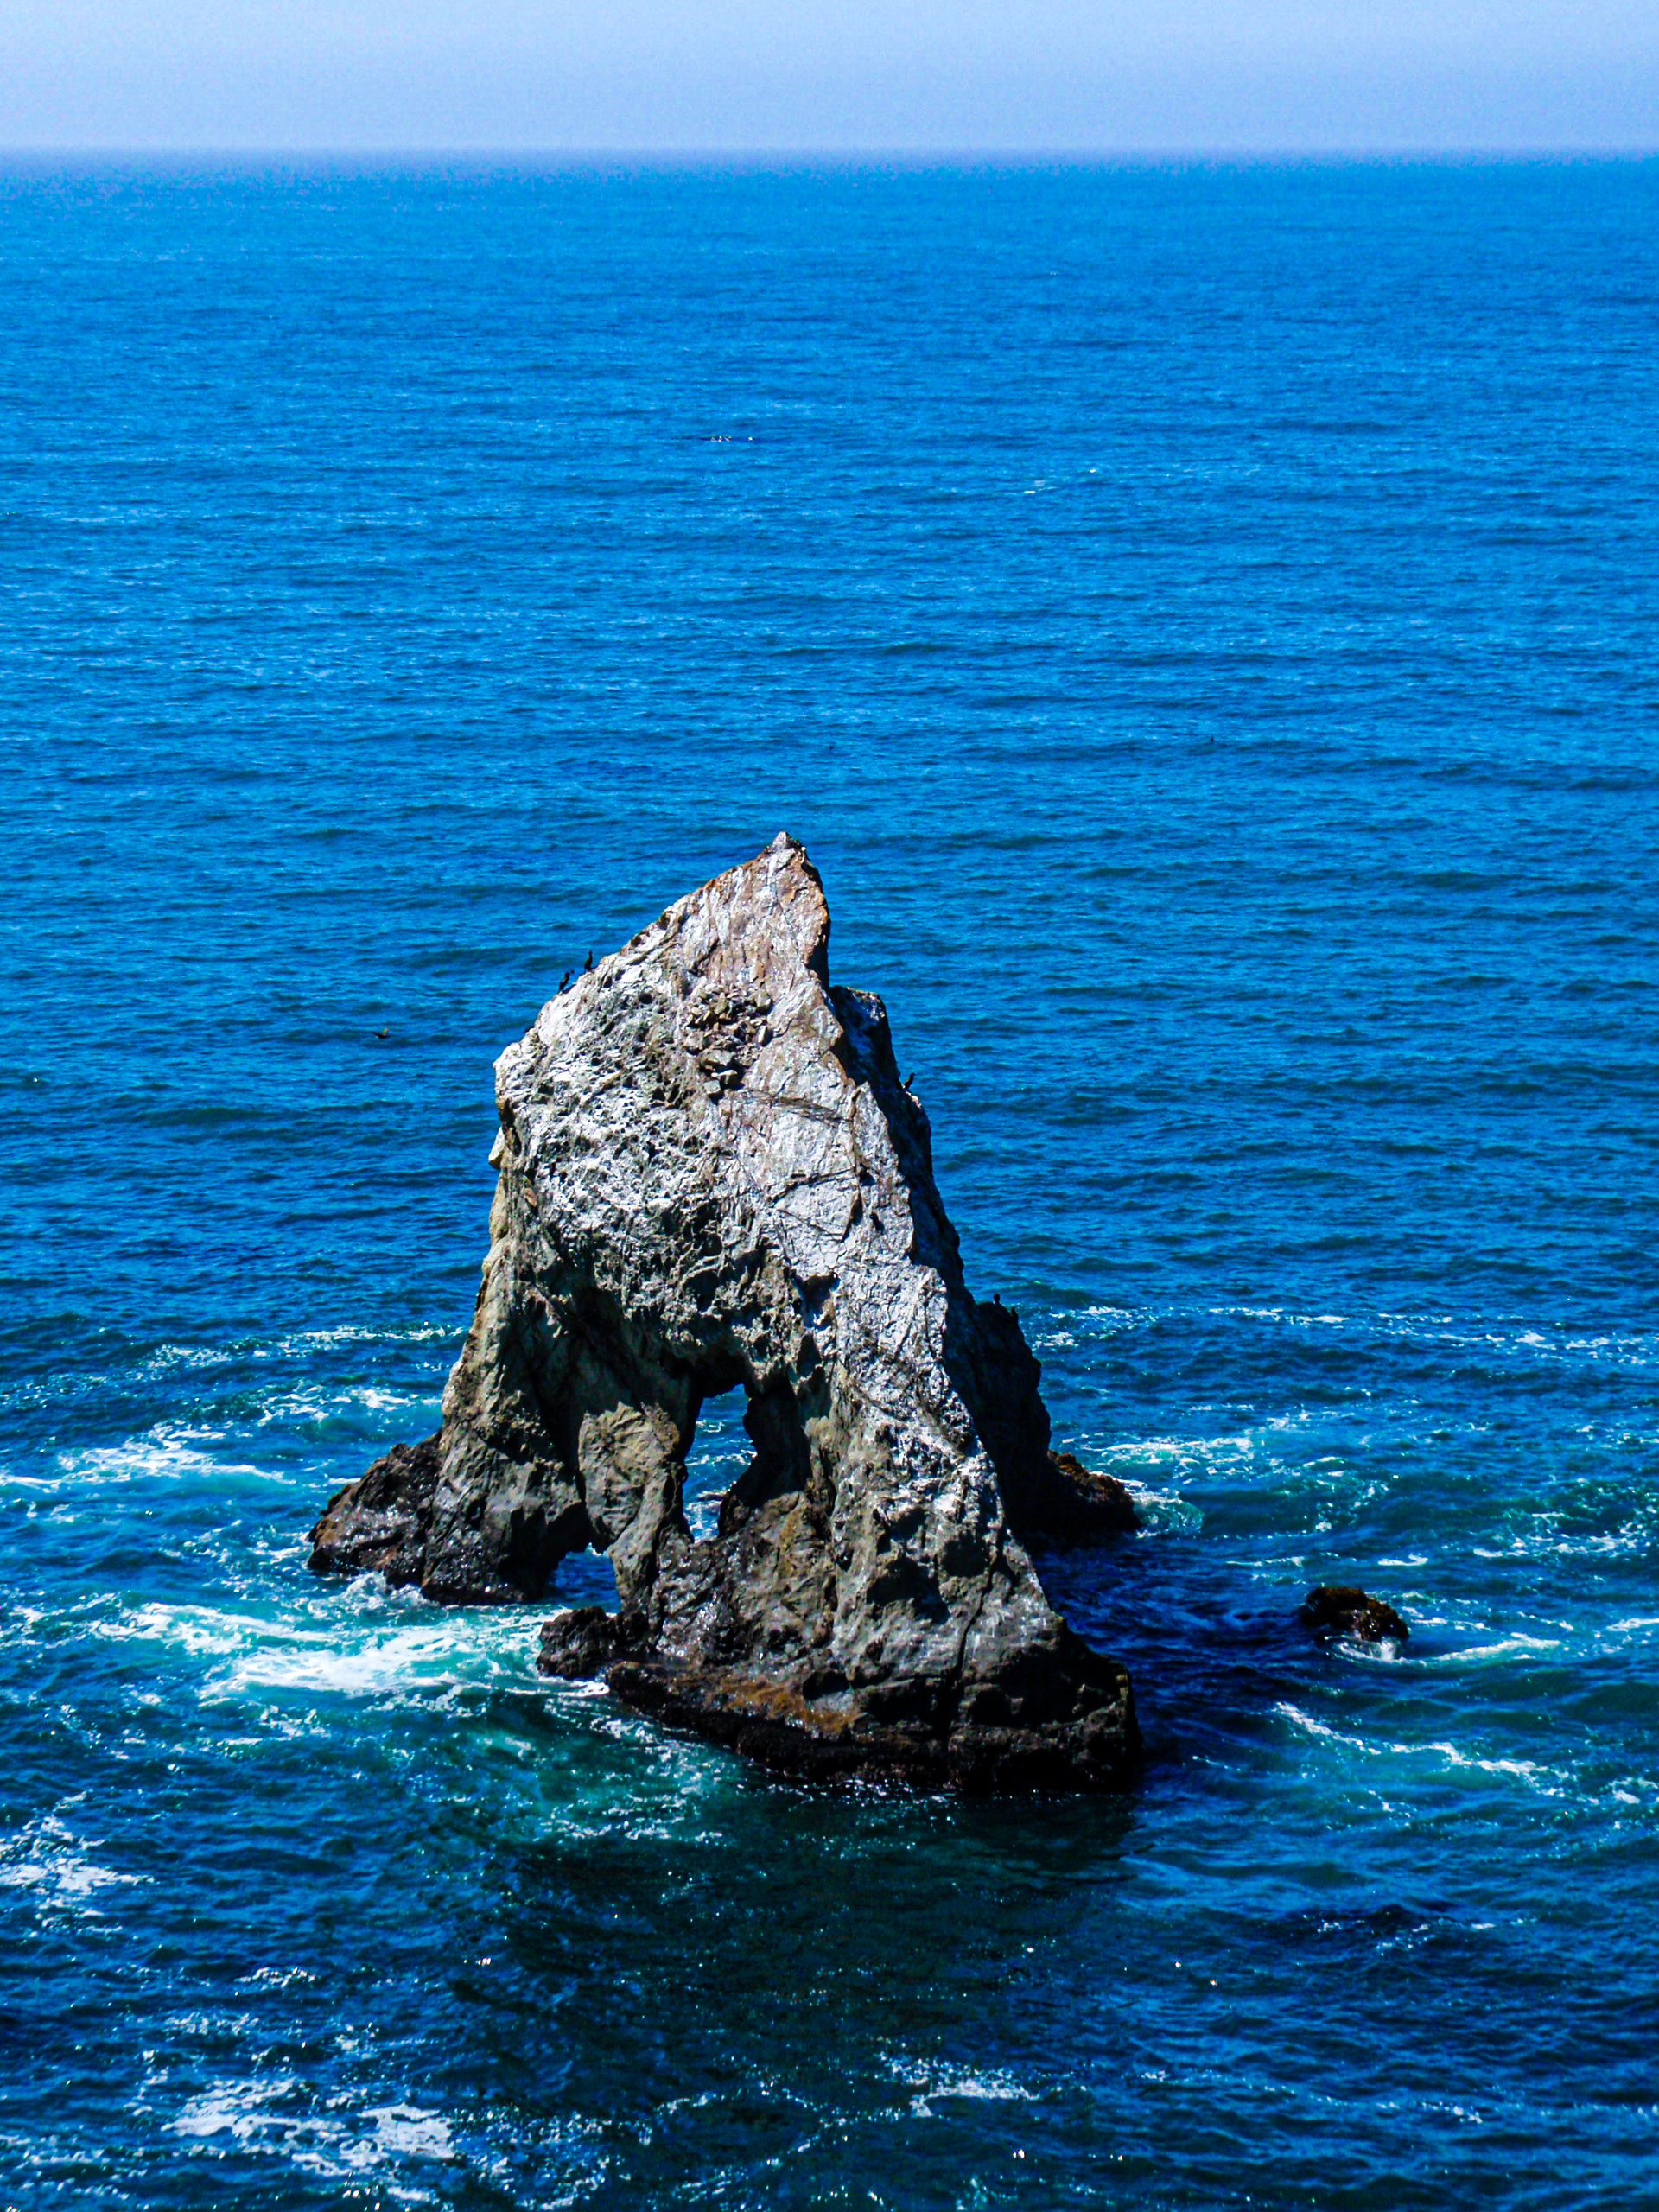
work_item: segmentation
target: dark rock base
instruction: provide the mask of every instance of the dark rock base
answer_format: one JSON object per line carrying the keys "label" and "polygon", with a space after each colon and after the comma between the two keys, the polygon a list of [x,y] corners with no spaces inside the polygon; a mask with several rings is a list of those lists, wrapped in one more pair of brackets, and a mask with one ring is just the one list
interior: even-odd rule
{"label": "dark rock base", "polygon": [[1086,1468],[1072,1453],[1049,1451],[1044,1472],[1020,1494],[1018,1533],[1033,1549],[1067,1549],[1096,1544],[1136,1529],[1141,1524],[1132,1497],[1125,1485],[1112,1476]]}
{"label": "dark rock base", "polygon": [[313,1549],[308,1564],[313,1572],[349,1573],[379,1571],[393,1587],[420,1583],[439,1467],[439,1434],[412,1446],[395,1445],[359,1479],[337,1492],[309,1533]]}
{"label": "dark rock base", "polygon": [[723,1670],[683,1667],[647,1653],[643,1619],[586,1606],[556,1616],[543,1627],[539,1671],[563,1680],[602,1678],[620,1700],[645,1715],[738,1752],[776,1774],[804,1782],[892,1783],[978,1795],[1093,1792],[1121,1789],[1132,1779],[1139,1762],[1140,1737],[1126,1672],[1068,1637],[1065,1670],[1071,1714],[1003,1724],[930,1713],[925,1692],[917,1694],[915,1718],[877,1717],[847,1693],[811,1698],[795,1687]]}

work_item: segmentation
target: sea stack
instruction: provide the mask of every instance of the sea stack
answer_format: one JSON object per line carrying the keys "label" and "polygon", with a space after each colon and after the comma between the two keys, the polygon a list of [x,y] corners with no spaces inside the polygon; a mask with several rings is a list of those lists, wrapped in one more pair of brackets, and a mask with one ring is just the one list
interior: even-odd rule
{"label": "sea stack", "polygon": [[[377,1570],[451,1603],[533,1599],[567,1554],[593,1546],[614,1567],[620,1610],[560,1614],[543,1633],[545,1672],[604,1675],[624,1700],[791,1772],[998,1789],[1106,1788],[1126,1777],[1139,1742],[1127,1673],[1074,1635],[1046,1602],[1026,1547],[1109,1534],[1131,1516],[1124,1493],[1052,1451],[1037,1363],[1010,1310],[972,1299],[932,1173],[927,1116],[899,1079],[882,1002],[829,980],[830,917],[820,879],[800,844],[785,837],[691,895],[555,998],[497,1064],[499,1176],[480,1298],[434,1440],[393,1451],[332,1502],[312,1534],[319,1571]],[[685,1460],[702,1401],[741,1385],[753,1459],[721,1503],[716,1535],[696,1541],[682,1510]]]}

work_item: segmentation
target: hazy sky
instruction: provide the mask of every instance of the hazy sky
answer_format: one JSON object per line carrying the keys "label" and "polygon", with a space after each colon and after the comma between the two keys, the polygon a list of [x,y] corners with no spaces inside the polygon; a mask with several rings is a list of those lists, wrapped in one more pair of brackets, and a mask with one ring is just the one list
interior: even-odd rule
{"label": "hazy sky", "polygon": [[1659,147],[1659,0],[0,0],[0,145],[256,148],[1206,149],[1641,148]]}

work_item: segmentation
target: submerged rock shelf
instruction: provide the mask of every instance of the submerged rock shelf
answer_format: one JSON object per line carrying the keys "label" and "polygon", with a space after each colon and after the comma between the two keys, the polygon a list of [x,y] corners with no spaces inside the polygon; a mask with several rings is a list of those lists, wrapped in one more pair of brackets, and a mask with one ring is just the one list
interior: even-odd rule
{"label": "submerged rock shelf", "polygon": [[[435,1439],[393,1450],[333,1500],[312,1533],[316,1570],[378,1571],[447,1603],[534,1599],[563,1557],[592,1546],[613,1563],[620,1609],[561,1614],[544,1630],[541,1667],[550,1675],[601,1675],[626,1702],[794,1774],[874,1777],[986,1789],[1111,1787],[1129,1772],[1139,1743],[1127,1672],[1075,1637],[1045,1599],[1027,1547],[1090,1541],[1134,1523],[1127,1492],[1052,1450],[1037,1364],[1010,1310],[973,1300],[932,1173],[927,1116],[899,1077],[881,1001],[829,981],[830,917],[820,880],[801,845],[781,835],[764,853],[690,895],[552,1001],[497,1064],[499,1178],[481,1291]],[[702,1401],[741,1385],[753,1459],[722,1501],[715,1535],[696,1541],[683,1515],[684,1463]]]}

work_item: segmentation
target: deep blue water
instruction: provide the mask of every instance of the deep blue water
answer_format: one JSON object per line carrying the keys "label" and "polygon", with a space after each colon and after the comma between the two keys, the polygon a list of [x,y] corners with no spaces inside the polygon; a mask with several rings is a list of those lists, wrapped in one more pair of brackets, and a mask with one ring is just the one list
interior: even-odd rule
{"label": "deep blue water", "polygon": [[[1655,1309],[1659,885],[1659,164],[688,174],[18,169],[0,177],[0,743],[3,743],[0,1173],[0,2202],[16,2207],[657,2206],[1558,2208],[1659,2204],[1659,1318]],[[569,968],[786,827],[808,841],[832,899],[836,975],[885,993],[977,1288],[1015,1302],[1040,1352],[1059,1438],[1137,1486],[1147,1527],[1119,1551],[1047,1567],[1056,1600],[1135,1671],[1150,1758],[1122,1801],[995,1805],[792,1789],[531,1671],[537,1608],[472,1616],[308,1576],[303,1535],[321,1502],[387,1443],[429,1431],[485,1249],[493,1058]],[[1313,1649],[1293,1616],[1319,1580],[1362,1580],[1414,1624],[1401,1657]],[[719,1417],[699,1440],[712,1484],[737,1446]]]}

